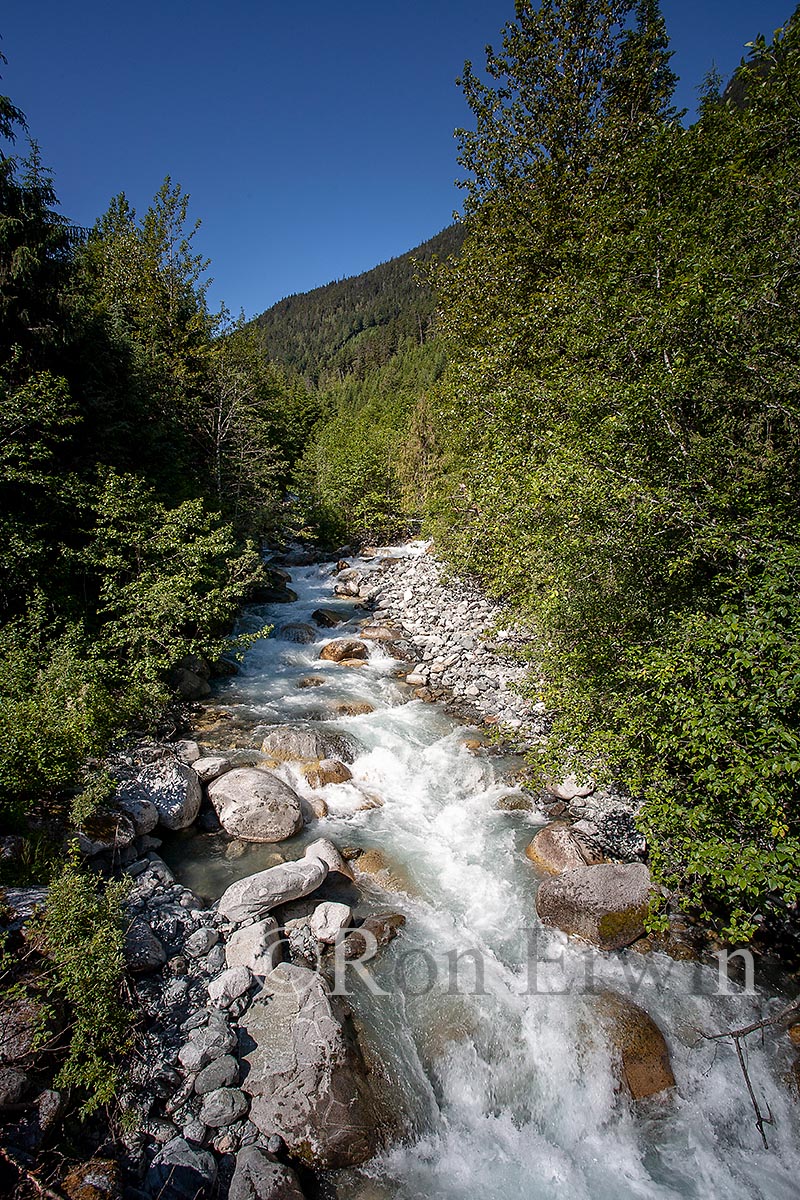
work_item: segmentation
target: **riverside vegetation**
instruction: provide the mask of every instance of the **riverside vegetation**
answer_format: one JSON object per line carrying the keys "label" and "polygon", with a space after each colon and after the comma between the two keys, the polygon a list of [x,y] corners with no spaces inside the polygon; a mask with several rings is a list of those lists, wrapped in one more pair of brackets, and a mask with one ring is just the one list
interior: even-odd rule
{"label": "riverside vegetation", "polygon": [[[0,98],[0,477],[3,548],[0,570],[0,815],[6,836],[3,883],[52,882],[49,907],[21,966],[18,953],[3,957],[4,984],[17,1003],[35,996],[57,1037],[53,1077],[85,1118],[113,1100],[133,1023],[124,995],[122,894],[63,853],[65,832],[92,828],[114,788],[103,768],[108,747],[129,730],[162,730],[180,670],[221,660],[235,613],[266,582],[257,543],[299,533],[323,543],[391,538],[425,527],[443,559],[512,607],[531,644],[531,697],[554,713],[541,773],[622,782],[637,797],[653,875],[667,898],[735,942],[793,924],[800,885],[798,598],[798,134],[798,14],[770,41],[758,37],[731,86],[707,78],[697,121],[687,126],[673,108],[667,37],[655,0],[521,1],[481,76],[467,64],[461,81],[475,126],[460,134],[461,162],[469,177],[464,224],[403,259],[334,292],[285,302],[250,326],[210,312],[185,194],[168,180],[141,219],[120,195],[91,231],[78,230],[58,213],[53,186],[33,144],[25,160],[13,152],[25,120],[8,98]],[[341,327],[325,319],[344,294],[350,315]],[[666,925],[666,901],[650,924]],[[88,970],[98,995],[87,1000]]]}

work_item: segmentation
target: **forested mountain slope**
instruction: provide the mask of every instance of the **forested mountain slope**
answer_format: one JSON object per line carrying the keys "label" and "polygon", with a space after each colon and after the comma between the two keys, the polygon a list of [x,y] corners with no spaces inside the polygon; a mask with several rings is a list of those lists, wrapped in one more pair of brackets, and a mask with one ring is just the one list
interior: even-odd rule
{"label": "forested mountain slope", "polygon": [[426,282],[424,268],[434,258],[442,260],[458,252],[464,240],[465,226],[455,223],[414,249],[355,277],[333,282],[303,294],[292,295],[278,302],[255,320],[267,358],[316,380],[325,375],[361,374],[374,367],[381,367],[409,340],[421,345],[429,335],[434,311],[434,292],[430,282]]}

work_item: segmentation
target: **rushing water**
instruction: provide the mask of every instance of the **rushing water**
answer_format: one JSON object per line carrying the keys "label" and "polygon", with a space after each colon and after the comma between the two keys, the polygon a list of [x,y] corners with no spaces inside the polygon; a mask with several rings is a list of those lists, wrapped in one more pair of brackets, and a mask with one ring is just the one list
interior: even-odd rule
{"label": "rushing water", "polygon": [[[406,889],[389,896],[367,882],[362,890],[368,906],[402,911],[408,919],[402,934],[377,960],[371,977],[381,996],[356,979],[352,1001],[402,1112],[402,1137],[364,1168],[338,1177],[339,1197],[516,1200],[520,1197],[601,1200],[634,1197],[788,1198],[800,1196],[800,1156],[796,1144],[788,1039],[780,1032],[748,1039],[748,1065],[755,1092],[774,1120],[764,1151],[733,1047],[700,1036],[763,1017],[768,996],[720,995],[717,968],[672,960],[661,954],[599,955],[539,926],[533,909],[537,878],[522,850],[543,818],[534,813],[498,811],[494,803],[506,791],[500,762],[466,749],[469,731],[434,706],[413,699],[396,677],[397,663],[375,645],[368,665],[358,671],[318,660],[327,637],[357,633],[358,611],[345,600],[332,600],[331,567],[296,568],[292,573],[297,603],[252,611],[248,623],[306,621],[317,606],[340,607],[353,623],[320,633],[317,644],[298,645],[274,635],[248,651],[241,674],[221,688],[216,701],[244,724],[330,719],[336,701],[368,701],[375,710],[363,716],[333,718],[331,727],[355,734],[367,750],[353,765],[354,781],[313,792],[290,764],[280,770],[303,796],[324,795],[330,814],[282,847],[233,845],[207,834],[174,842],[168,857],[183,881],[205,896],[217,896],[232,880],[272,864],[280,852],[295,858],[312,836],[383,850]],[[597,1017],[597,991],[630,993],[667,1034],[677,1089],[634,1105],[617,1087],[613,1055]],[[325,677],[323,686],[299,690],[297,681],[311,674]],[[454,978],[447,953],[466,951]],[[380,796],[381,807],[363,808],[364,792]]]}

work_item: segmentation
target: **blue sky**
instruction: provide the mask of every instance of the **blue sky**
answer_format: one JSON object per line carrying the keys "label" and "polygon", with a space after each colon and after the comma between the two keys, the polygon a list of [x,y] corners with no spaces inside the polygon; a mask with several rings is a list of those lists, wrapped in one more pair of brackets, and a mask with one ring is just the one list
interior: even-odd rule
{"label": "blue sky", "polygon": [[[466,57],[482,64],[484,47],[513,15],[513,0],[377,0],[226,0],[140,0],[136,5],[95,0],[5,0],[0,18],[1,47],[8,60],[0,87],[23,110],[54,177],[62,209],[76,223],[90,226],[119,190],[143,210],[168,173],[192,195],[192,214],[202,220],[198,246],[212,261],[212,301],[253,316],[283,296],[364,270],[412,247],[447,225],[459,203],[453,129],[469,120],[456,80]],[[679,104],[694,109],[697,86],[713,62],[727,78],[758,31],[769,34],[789,16],[795,0],[662,0],[680,80]]]}

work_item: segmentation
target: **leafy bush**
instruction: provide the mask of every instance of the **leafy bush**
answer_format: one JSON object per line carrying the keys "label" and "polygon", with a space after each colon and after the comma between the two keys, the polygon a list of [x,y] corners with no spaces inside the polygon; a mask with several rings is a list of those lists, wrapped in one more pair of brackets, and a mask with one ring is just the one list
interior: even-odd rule
{"label": "leafy bush", "polygon": [[73,626],[58,634],[51,633],[39,608],[20,621],[5,626],[0,633],[0,816],[18,824],[33,799],[40,801],[80,783],[85,757],[101,753],[120,722],[120,705],[108,685],[108,670],[86,638],[81,626]]}
{"label": "leafy bush", "polygon": [[96,876],[81,870],[74,855],[51,884],[42,922],[45,952],[55,966],[50,989],[53,1001],[66,1002],[69,1014],[69,1045],[66,1059],[54,1081],[57,1088],[75,1088],[81,1099],[81,1114],[86,1116],[113,1100],[122,1079],[122,1062],[132,1043],[133,1012],[122,996],[124,969],[124,928],[121,904],[126,889],[123,883],[100,884]]}

